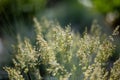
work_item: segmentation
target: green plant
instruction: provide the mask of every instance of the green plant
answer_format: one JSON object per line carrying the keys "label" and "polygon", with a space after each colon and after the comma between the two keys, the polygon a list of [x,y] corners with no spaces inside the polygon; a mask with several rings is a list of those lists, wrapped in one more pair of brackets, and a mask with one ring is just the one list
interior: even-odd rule
{"label": "green plant", "polygon": [[[98,10],[103,13],[106,13],[114,11],[120,12],[119,7],[120,9],[120,4],[119,0],[111,0],[111,2],[108,2],[108,0],[99,0],[101,1],[95,0],[91,0],[91,1],[94,5],[93,6]],[[107,5],[105,4],[108,3]]]}
{"label": "green plant", "polygon": [[[91,1],[93,5],[94,10],[95,10],[103,14],[106,21],[111,27],[112,25],[112,28],[114,28],[119,25],[120,25],[119,21],[120,23],[120,1],[118,0],[111,0],[109,3],[108,0],[91,0]],[[107,6],[106,4],[107,2]],[[110,18],[111,17],[113,18]]]}
{"label": "green plant", "polygon": [[8,12],[5,10],[9,9],[10,12],[8,13],[7,14],[8,14],[12,13],[12,16],[17,16],[22,13],[27,13],[31,14],[38,11],[43,9],[44,8],[46,4],[46,0],[26,0],[28,1],[22,0],[11,0],[13,1],[7,0],[2,1],[4,0],[0,0],[0,13],[2,13],[6,14],[6,13],[3,12]]}
{"label": "green plant", "polygon": [[[25,40],[26,41],[22,42],[19,37],[17,46],[15,49],[17,54],[16,54],[14,59],[13,60],[14,66],[13,68],[5,67],[5,69],[8,73],[10,79],[12,80],[23,80],[23,78],[26,80],[39,80],[43,79],[48,80],[110,80],[119,80],[120,78],[119,77],[120,73],[119,72],[120,68],[119,67],[120,59],[116,60],[114,63],[109,61],[113,54],[115,50],[115,46],[112,42],[113,39],[112,36],[103,36],[103,34],[99,31],[101,30],[95,26],[97,25],[93,25],[89,34],[88,35],[87,28],[83,35],[80,35],[75,33],[71,30],[70,26],[65,27],[65,29],[61,28],[61,26],[52,22],[44,20],[41,24],[34,18],[35,25],[36,39],[35,45],[30,44],[30,40],[25,38]],[[109,63],[113,65],[114,66],[110,66]],[[17,79],[15,77],[17,74]],[[16,75],[12,74],[15,73]]]}

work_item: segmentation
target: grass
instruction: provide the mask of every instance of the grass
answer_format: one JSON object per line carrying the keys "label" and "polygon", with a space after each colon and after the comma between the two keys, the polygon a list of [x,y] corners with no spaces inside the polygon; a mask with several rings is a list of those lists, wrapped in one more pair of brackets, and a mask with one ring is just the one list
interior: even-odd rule
{"label": "grass", "polygon": [[[35,44],[31,43],[31,40],[26,38],[25,38],[23,42],[18,35],[18,43],[14,48],[16,54],[15,55],[13,59],[14,67],[4,67],[4,68],[8,73],[9,79],[12,80],[43,80],[41,79],[50,80],[119,80],[120,78],[119,79],[120,72],[119,74],[120,68],[120,58],[118,58],[115,62],[111,62],[110,59],[115,51],[116,47],[113,43],[113,35],[108,36],[101,33],[100,29],[95,25],[92,26],[91,30],[88,35],[87,28],[84,33],[82,35],[73,32],[69,25],[64,28],[66,29],[61,28],[61,26],[57,23],[51,22],[46,20],[42,23],[41,24],[36,20],[38,19],[34,18],[35,26],[36,37]],[[114,33],[117,33],[117,30],[115,30]]]}

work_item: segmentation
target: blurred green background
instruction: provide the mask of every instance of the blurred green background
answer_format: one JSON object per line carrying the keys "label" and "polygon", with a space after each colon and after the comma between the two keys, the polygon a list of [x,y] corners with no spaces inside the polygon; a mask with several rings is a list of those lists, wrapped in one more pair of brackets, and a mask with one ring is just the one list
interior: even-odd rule
{"label": "blurred green background", "polygon": [[[84,31],[85,27],[88,27],[88,31],[90,29],[91,25],[94,20],[99,24],[103,31],[107,33],[108,34],[118,25],[120,25],[120,0],[77,0],[0,0],[0,66],[2,70],[2,66],[11,64],[11,59],[12,49],[11,45],[16,43],[16,38],[17,34],[23,35],[21,36],[24,38],[26,36],[33,40],[34,42],[34,33],[33,28],[34,24],[33,19],[34,17],[39,18],[37,19],[41,21],[44,17],[45,18],[49,20],[57,21],[61,24],[59,25],[63,26],[63,27],[69,24],[70,24],[72,28],[75,32],[79,31],[81,33]],[[119,40],[118,37],[115,39]]]}
{"label": "blurred green background", "polygon": [[64,26],[68,24],[71,24],[75,29],[80,31],[84,29],[85,26],[87,26],[89,27],[94,19],[96,19],[100,25],[105,26],[110,26],[115,27],[120,24],[120,1],[118,0],[114,0],[108,1],[110,0],[76,0],[0,0],[0,24],[2,27],[0,30],[1,33],[3,33],[5,29],[4,30],[3,26],[6,28],[5,26],[9,26],[8,30],[10,29],[11,32],[16,32],[11,30],[15,29],[14,28],[13,24],[17,23],[17,24],[22,21],[23,23],[30,24],[34,22],[32,21],[33,17],[35,17],[40,18],[44,16],[45,17],[51,20],[59,20],[57,21],[61,23],[60,24]]}

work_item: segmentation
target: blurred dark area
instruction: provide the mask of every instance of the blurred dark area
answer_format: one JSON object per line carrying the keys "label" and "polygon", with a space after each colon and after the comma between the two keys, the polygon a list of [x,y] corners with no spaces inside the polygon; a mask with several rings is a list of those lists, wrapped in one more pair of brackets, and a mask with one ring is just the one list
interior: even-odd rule
{"label": "blurred dark area", "polygon": [[[89,30],[91,26],[93,21],[96,20],[104,32],[108,34],[113,32],[112,31],[116,26],[120,25],[120,0],[110,0],[112,1],[106,0],[0,0],[0,68],[2,71],[2,66],[8,65],[11,64],[11,59],[12,49],[11,45],[16,43],[16,37],[19,33],[23,37],[27,36],[28,37],[31,39],[33,39],[34,35],[33,26],[34,26],[33,17],[37,17],[39,21],[42,17],[44,17],[49,20],[57,20],[60,24],[63,27],[69,24],[70,24],[72,28],[75,32],[79,31],[82,34],[85,29],[86,26],[88,29]],[[118,42],[119,44],[119,36],[116,38]],[[118,47],[118,49],[116,52],[116,53],[120,52]],[[120,46],[120,44],[117,45]],[[117,56],[119,55],[118,53]]]}
{"label": "blurred dark area", "polygon": [[[24,23],[29,25],[33,24],[33,17],[38,17],[40,18],[44,16],[49,19],[55,20],[54,19],[58,20],[62,26],[64,26],[68,24],[71,24],[75,29],[79,31],[83,30],[84,32],[84,27],[88,26],[89,27],[92,23],[93,20],[96,19],[100,25],[104,27],[105,29],[107,28],[103,26],[109,26],[114,29],[116,26],[120,24],[120,5],[119,7],[120,1],[118,0],[115,1],[113,0],[112,1],[107,3],[107,2],[109,0],[100,0],[102,1],[94,0],[19,0],[21,1],[15,0],[10,0],[12,1],[6,0],[1,0],[0,3],[0,22],[1,28],[0,30],[1,34],[5,32],[4,30],[11,30],[6,32],[10,32],[15,33],[16,31],[14,24],[17,22],[23,21]],[[105,5],[106,3],[109,5]]]}

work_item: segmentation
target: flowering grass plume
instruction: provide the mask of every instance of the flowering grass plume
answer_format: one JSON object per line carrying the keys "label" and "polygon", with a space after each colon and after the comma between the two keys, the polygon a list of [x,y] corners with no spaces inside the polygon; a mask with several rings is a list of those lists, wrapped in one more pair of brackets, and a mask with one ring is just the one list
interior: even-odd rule
{"label": "flowering grass plume", "polygon": [[114,62],[110,62],[110,59],[115,51],[116,46],[112,43],[113,39],[112,36],[103,36],[99,28],[95,27],[98,25],[93,25],[88,35],[87,29],[82,35],[73,32],[68,24],[64,29],[57,23],[55,23],[45,20],[40,24],[37,20],[38,19],[34,18],[35,25],[36,39],[35,45],[31,44],[30,40],[25,38],[24,42],[20,41],[20,39],[18,39],[18,45],[17,45],[15,58],[13,60],[14,66],[13,68],[7,67],[5,67],[5,69],[8,73],[9,77],[9,79],[14,80],[41,80],[43,79],[48,80],[119,80],[120,70],[120,59],[119,59]]}

